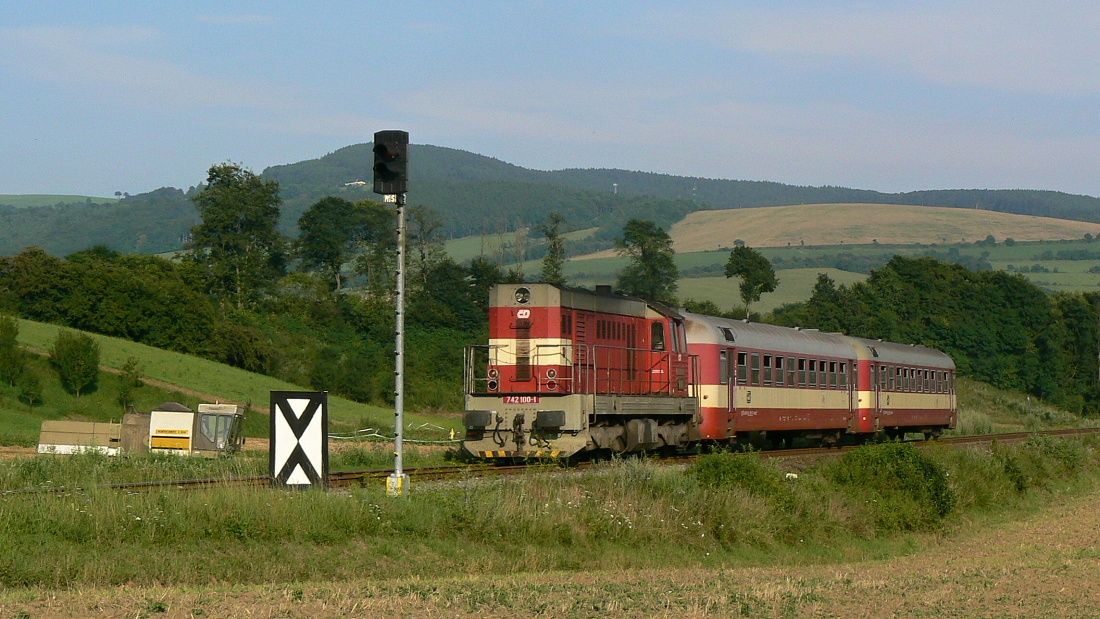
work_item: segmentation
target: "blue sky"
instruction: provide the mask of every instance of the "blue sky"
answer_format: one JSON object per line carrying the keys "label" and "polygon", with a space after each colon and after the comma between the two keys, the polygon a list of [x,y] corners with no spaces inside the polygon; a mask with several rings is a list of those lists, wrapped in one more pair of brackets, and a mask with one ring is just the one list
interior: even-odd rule
{"label": "blue sky", "polygon": [[716,178],[768,180],[807,185],[840,185],[889,191],[948,188],[1041,188],[1100,196],[1100,4],[1089,2],[676,2],[468,2],[330,2],[319,8],[297,3],[1,2],[0,15],[0,193],[74,193],[100,195],[198,184],[211,164],[232,159],[260,172],[266,166],[314,158],[349,144],[368,141],[379,129],[408,129],[413,142],[465,149],[531,168],[612,167]]}

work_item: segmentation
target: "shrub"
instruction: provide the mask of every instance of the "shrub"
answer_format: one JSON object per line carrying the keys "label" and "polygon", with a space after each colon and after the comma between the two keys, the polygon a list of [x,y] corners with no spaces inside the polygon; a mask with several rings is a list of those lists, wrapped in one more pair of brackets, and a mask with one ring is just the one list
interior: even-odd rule
{"label": "shrub", "polygon": [[66,391],[79,397],[83,393],[94,389],[98,379],[100,352],[100,346],[91,336],[66,330],[60,330],[50,353],[50,360],[58,372],[62,385]]}
{"label": "shrub", "polygon": [[36,404],[42,403],[43,399],[43,393],[41,383],[37,375],[28,369],[24,369],[18,376],[15,381],[15,385],[18,399],[32,407]]}
{"label": "shrub", "polygon": [[756,454],[740,454],[720,453],[701,457],[692,466],[690,471],[702,485],[720,488],[738,487],[752,494],[767,498],[775,498],[786,494],[787,490],[782,481],[780,472],[770,464],[763,461]]}
{"label": "shrub", "polygon": [[825,468],[826,476],[854,496],[864,499],[879,528],[883,530],[918,530],[932,528],[951,512],[956,503],[956,496],[949,484],[946,469],[927,454],[910,445],[899,442],[863,447],[846,454]]}

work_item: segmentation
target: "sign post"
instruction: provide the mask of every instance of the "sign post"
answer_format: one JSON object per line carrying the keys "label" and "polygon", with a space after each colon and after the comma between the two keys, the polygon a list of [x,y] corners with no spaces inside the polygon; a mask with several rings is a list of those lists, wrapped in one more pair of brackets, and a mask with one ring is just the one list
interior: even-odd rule
{"label": "sign post", "polygon": [[409,477],[403,470],[404,348],[405,238],[405,215],[407,180],[408,146],[408,133],[403,131],[381,131],[374,134],[374,192],[383,195],[384,202],[396,204],[398,222],[397,233],[396,302],[395,349],[395,471],[387,478],[386,487],[388,496],[404,496],[409,491]]}

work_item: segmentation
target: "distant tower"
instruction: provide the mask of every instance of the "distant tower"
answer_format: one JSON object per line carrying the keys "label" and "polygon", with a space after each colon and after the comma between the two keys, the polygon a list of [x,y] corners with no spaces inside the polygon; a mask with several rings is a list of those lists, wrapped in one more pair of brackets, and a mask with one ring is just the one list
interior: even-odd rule
{"label": "distant tower", "polygon": [[612,183],[613,191],[613,195],[617,195],[617,193],[618,183]]}

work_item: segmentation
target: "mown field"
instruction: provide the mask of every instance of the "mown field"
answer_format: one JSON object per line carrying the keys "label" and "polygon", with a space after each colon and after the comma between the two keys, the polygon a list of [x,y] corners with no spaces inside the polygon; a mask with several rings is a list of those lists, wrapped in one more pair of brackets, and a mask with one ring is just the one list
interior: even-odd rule
{"label": "mown field", "polygon": [[[156,381],[166,394],[173,393],[172,399],[183,398],[183,403],[218,400],[252,406],[253,413],[245,424],[248,436],[266,436],[268,428],[266,414],[271,390],[310,390],[305,387],[197,357],[168,351],[121,339],[89,333],[99,344],[101,352],[101,364],[108,368],[121,368],[130,356],[138,359],[143,375],[152,382]],[[330,426],[332,432],[344,432],[366,428],[379,428],[382,434],[391,434],[393,430],[393,410],[357,402],[330,395]],[[86,395],[74,402],[53,393],[49,394],[40,414],[50,418],[87,416],[98,419],[119,409]],[[424,414],[409,410],[406,420],[411,436],[438,437],[461,425],[456,415]],[[19,343],[41,352],[51,347],[59,328],[54,325],[19,319]],[[18,433],[0,433],[0,443],[27,443],[25,428]],[[108,386],[102,396],[108,403],[115,397],[109,386],[113,378],[107,377],[104,384]],[[42,376],[50,375],[51,385],[58,380],[54,374],[43,369]],[[12,410],[19,410],[19,406],[13,403]],[[33,437],[37,441],[37,426]]]}
{"label": "mown field", "polygon": [[973,242],[991,235],[998,239],[1012,238],[1017,241],[1032,240],[1080,239],[1085,233],[1100,234],[1100,224],[980,210],[901,205],[865,204],[814,204],[758,208],[698,211],[690,214],[668,230],[677,252],[703,251],[733,246],[733,239],[741,239],[751,247],[775,247],[808,245],[868,244],[876,241],[885,244],[945,244]]}
{"label": "mown field", "polygon": [[22,208],[45,206],[52,206],[58,204],[86,203],[101,204],[109,204],[118,202],[117,198],[98,197],[78,195],[25,194],[0,194],[0,204]]}

